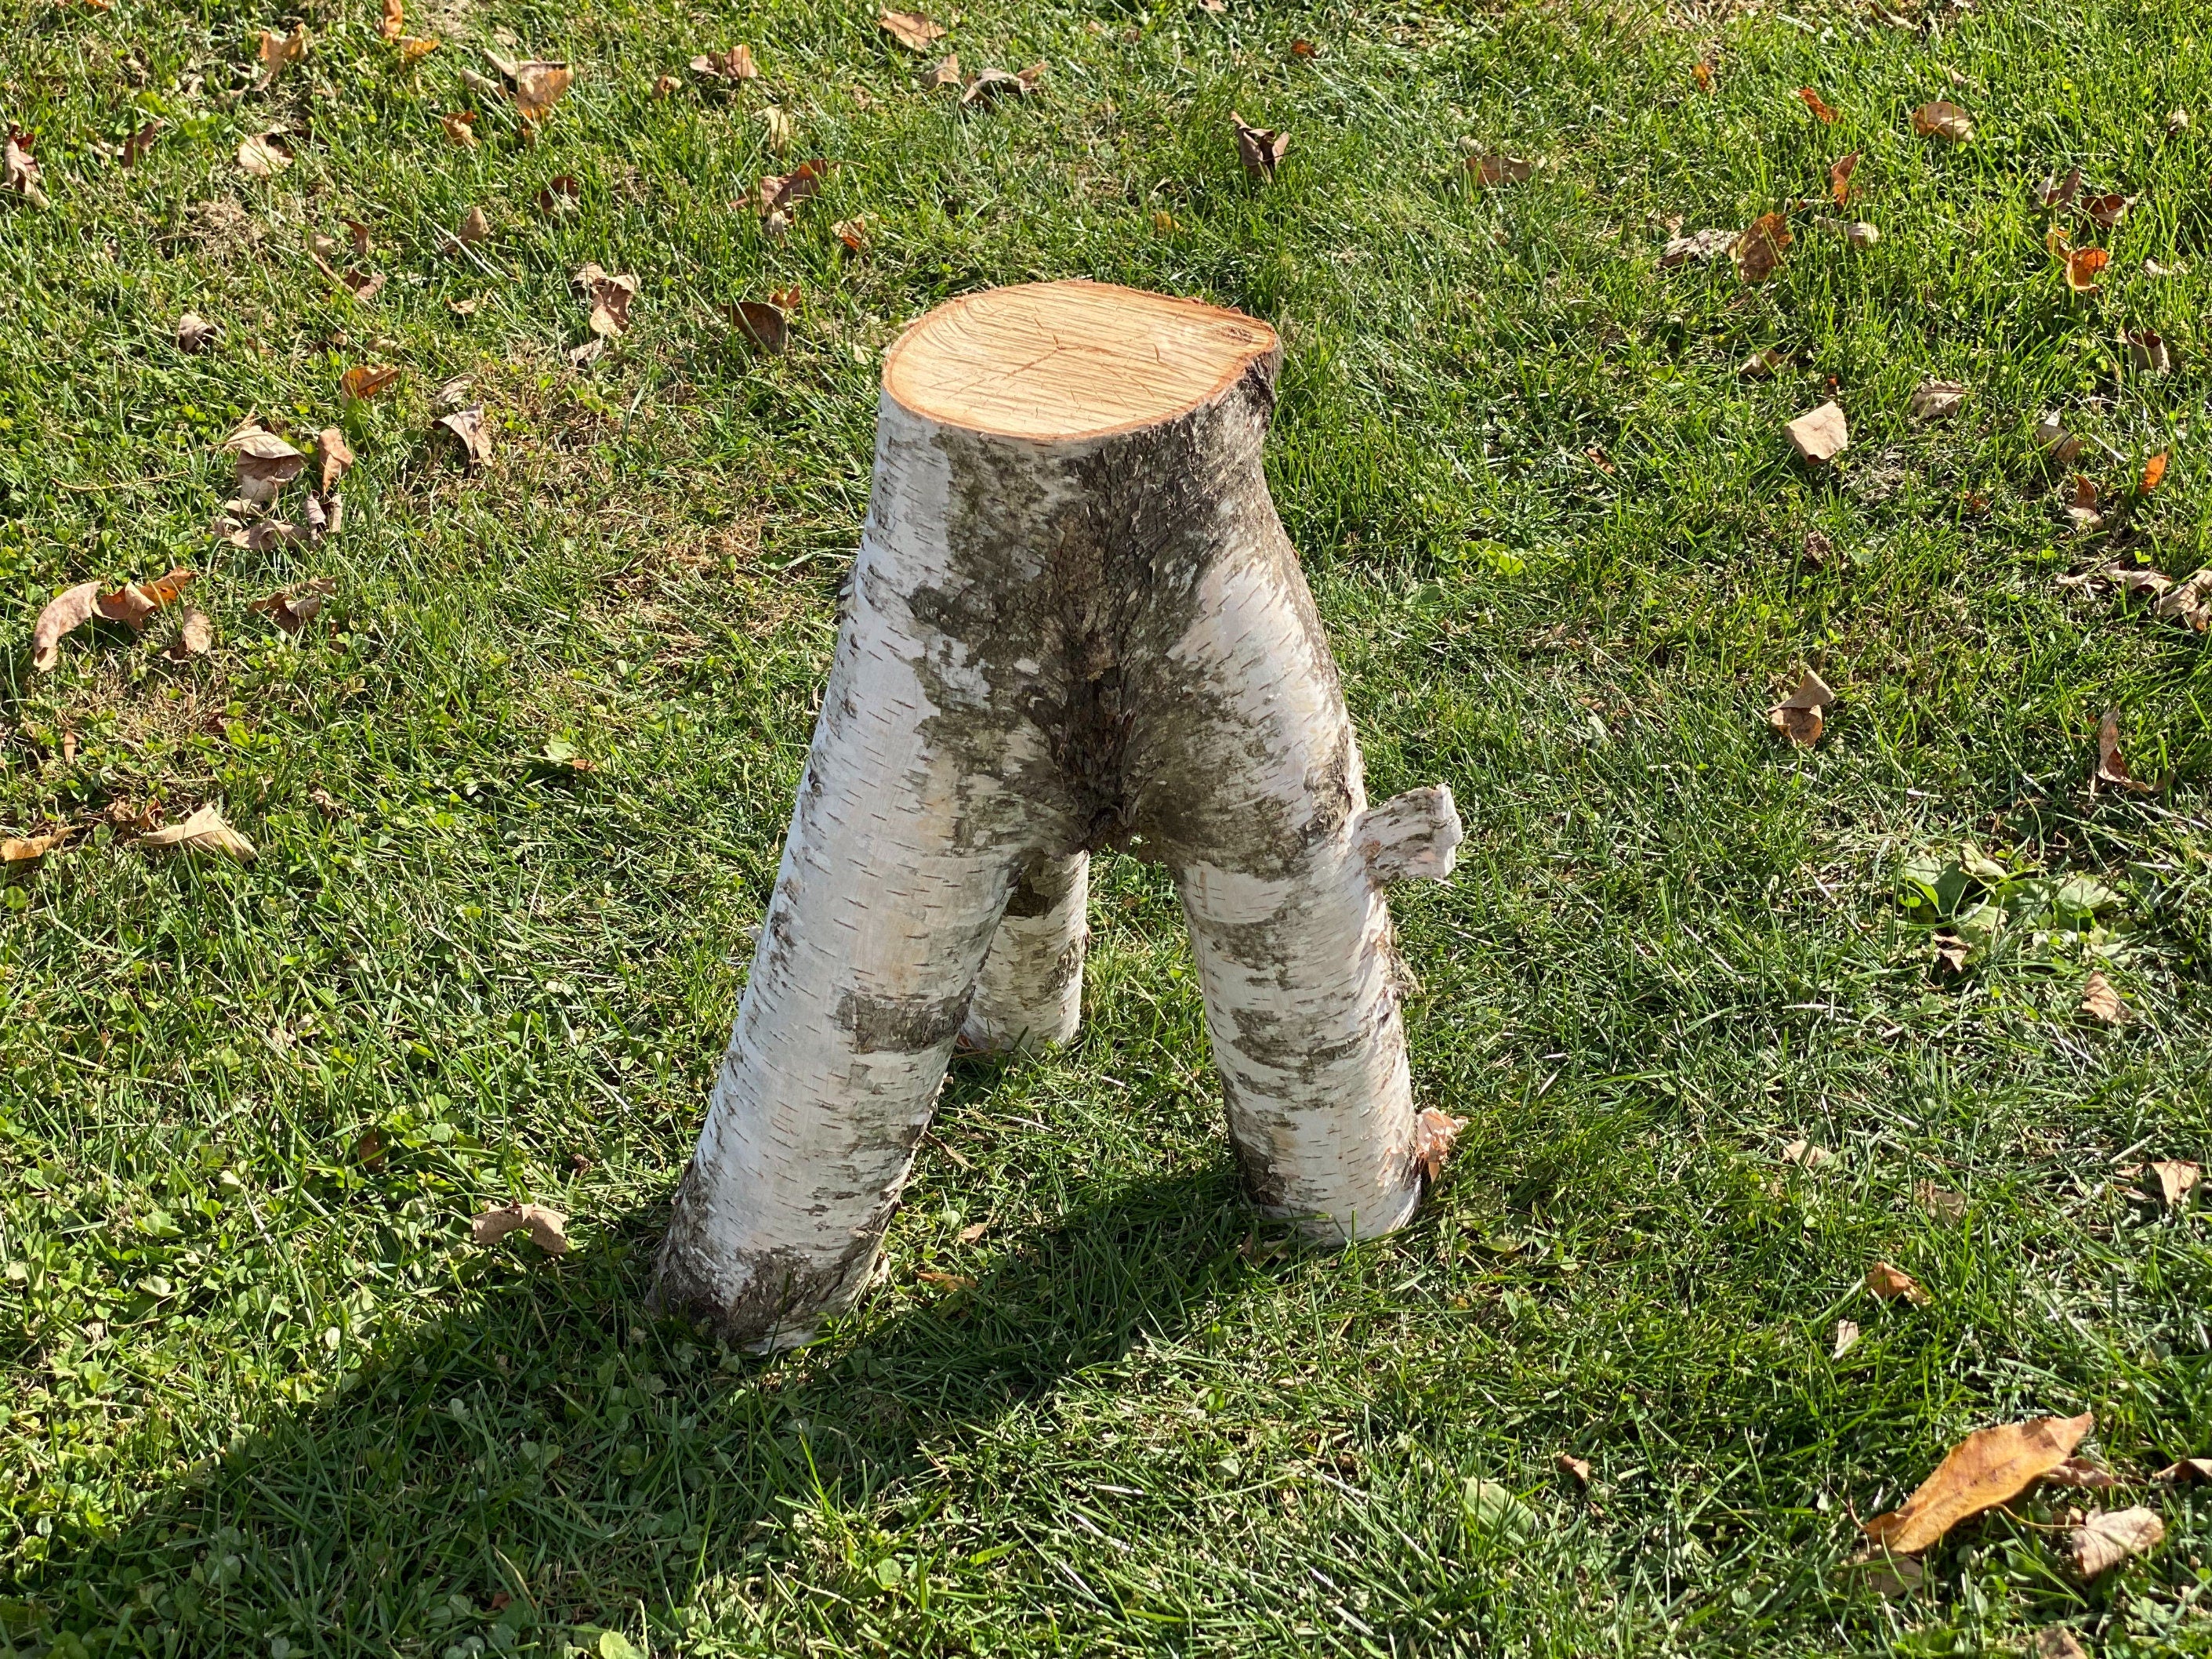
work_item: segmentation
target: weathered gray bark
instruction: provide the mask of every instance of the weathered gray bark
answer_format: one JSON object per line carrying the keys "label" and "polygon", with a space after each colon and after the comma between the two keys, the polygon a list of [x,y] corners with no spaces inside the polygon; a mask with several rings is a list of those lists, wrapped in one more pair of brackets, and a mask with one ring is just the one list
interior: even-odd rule
{"label": "weathered gray bark", "polygon": [[[795,1343],[863,1290],[956,1042],[1012,1048],[1072,1036],[1079,1006],[1087,853],[1127,846],[1174,868],[1188,919],[1237,1155],[1255,1200],[1327,1237],[1374,1237],[1405,1222],[1424,1188],[1382,884],[1399,874],[1446,872],[1460,832],[1448,790],[1422,791],[1368,811],[1356,744],[1318,616],[1266,491],[1261,459],[1280,348],[1251,319],[1121,290],[1060,284],[975,296],[935,313],[896,348],[879,410],[874,490],[834,664],[775,889],[698,1149],[680,1187],[655,1292],[748,1343]],[[1051,437],[1029,430],[1029,404],[960,422],[898,362],[918,336],[941,357],[963,334],[1034,294],[1055,307],[1041,361],[1101,306],[1126,305],[1170,353],[1202,325],[1229,364],[1218,385],[1146,418]]]}

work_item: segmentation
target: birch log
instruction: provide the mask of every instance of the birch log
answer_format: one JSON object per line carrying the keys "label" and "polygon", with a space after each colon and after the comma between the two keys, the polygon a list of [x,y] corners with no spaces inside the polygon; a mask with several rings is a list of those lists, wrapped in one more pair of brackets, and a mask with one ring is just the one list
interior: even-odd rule
{"label": "birch log", "polygon": [[1328,1239],[1378,1235],[1405,1223],[1424,1189],[1382,884],[1398,876],[1447,874],[1461,830],[1448,789],[1419,790],[1370,811],[1336,672],[1310,594],[1267,492],[1261,461],[1281,351],[1273,330],[1240,313],[1103,284],[1063,282],[975,293],[932,312],[891,348],[879,406],[873,490],[830,680],[750,976],[659,1262],[655,1297],[757,1346],[799,1343],[864,1290],[955,1044],[1016,1049],[1071,1037],[1079,1014],[1089,853],[1123,848],[1174,869],[1190,927],[1237,1158],[1255,1200]]}

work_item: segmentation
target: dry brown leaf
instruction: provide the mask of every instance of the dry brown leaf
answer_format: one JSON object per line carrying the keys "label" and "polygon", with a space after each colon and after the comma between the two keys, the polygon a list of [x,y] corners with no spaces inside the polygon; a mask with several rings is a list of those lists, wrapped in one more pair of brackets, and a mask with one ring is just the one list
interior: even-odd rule
{"label": "dry brown leaf", "polygon": [[325,428],[319,435],[317,445],[321,491],[326,495],[356,459],[339,428]]}
{"label": "dry brown leaf", "polygon": [[1041,62],[1017,73],[987,67],[965,78],[959,102],[964,108],[990,102],[1001,94],[1020,97],[1031,94],[1046,65]]}
{"label": "dry brown leaf", "polygon": [[124,141],[120,153],[121,164],[126,168],[132,168],[149,152],[166,125],[158,119],[150,119]]}
{"label": "dry brown leaf", "polygon": [[551,217],[580,210],[580,181],[574,175],[562,174],[555,178],[533,198],[541,216]]}
{"label": "dry brown leaf", "polygon": [[398,41],[398,55],[403,67],[410,66],[439,48],[441,43],[438,39],[428,37],[404,37]]}
{"label": "dry brown leaf", "polygon": [[477,406],[453,412],[441,417],[437,423],[450,431],[463,445],[470,471],[474,473],[489,463],[493,447],[491,430],[485,420],[483,408]]}
{"label": "dry brown leaf", "polygon": [[665,74],[656,78],[653,88],[653,95],[658,100],[668,98],[679,89],[682,83],[673,74]]}
{"label": "dry brown leaf", "polygon": [[515,1202],[489,1209],[471,1220],[471,1238],[477,1245],[489,1247],[514,1231],[524,1231],[538,1249],[550,1255],[564,1255],[572,1248],[566,1230],[567,1216],[542,1204]]}
{"label": "dry brown leaf", "polygon": [[238,167],[248,175],[259,178],[273,177],[290,166],[294,158],[292,149],[279,134],[271,131],[249,137],[240,144],[236,155]]}
{"label": "dry brown leaf", "polygon": [[957,1236],[960,1243],[970,1245],[979,1243],[989,1231],[992,1223],[987,1220],[962,1228]]}
{"label": "dry brown leaf", "polygon": [[796,123],[787,112],[778,105],[767,105],[755,112],[766,126],[769,148],[780,155],[788,150],[796,136]]}
{"label": "dry brown leaf", "polygon": [[1823,125],[1832,124],[1838,118],[1838,112],[1824,101],[1814,88],[1807,86],[1799,88],[1798,96],[1816,121]]}
{"label": "dry brown leaf", "polygon": [[2069,290],[2084,295],[2099,291],[2100,285],[2097,279],[2109,264],[2109,256],[2106,250],[2097,247],[2069,248],[2065,251],[2065,274]]}
{"label": "dry brown leaf", "polygon": [[2200,1182],[2203,1171],[2198,1164],[2180,1160],[2158,1160],[2146,1166],[2157,1178],[2164,1203],[2169,1208],[2180,1208],[2185,1205],[2188,1194]]}
{"label": "dry brown leaf", "polygon": [[40,183],[40,167],[33,153],[34,136],[10,124],[3,149],[0,149],[0,185],[20,194],[34,207],[43,208],[49,204]]}
{"label": "dry brown leaf", "polygon": [[178,567],[150,582],[133,583],[100,596],[96,603],[96,612],[105,619],[125,623],[135,632],[140,632],[156,612],[178,600],[184,588],[196,580],[194,572]]}
{"label": "dry brown leaf", "polygon": [[1865,1589],[1886,1599],[1896,1600],[1918,1591],[1925,1584],[1926,1571],[1920,1560],[1909,1556],[1895,1555],[1869,1546],[1852,1557],[1845,1565],[1860,1571]]}
{"label": "dry brown leaf", "polygon": [[1823,568],[1833,556],[1832,542],[1821,532],[1814,530],[1807,532],[1801,552],[1801,558],[1805,564],[1814,569]]}
{"label": "dry brown leaf", "polygon": [[2081,1011],[2104,1024],[2116,1025],[2124,1023],[2127,1017],[2126,1008],[2115,989],[2101,971],[2093,971],[2086,981],[2080,1004]]}
{"label": "dry brown leaf", "polygon": [[1713,90],[1715,81],[1715,67],[1708,62],[1701,61],[1693,64],[1692,70],[1693,82],[1699,91],[1710,94]]}
{"label": "dry brown leaf", "polygon": [[2153,608],[2154,615],[2165,619],[2179,621],[2197,633],[2205,633],[2212,625],[2212,566],[2203,567],[2159,599]]}
{"label": "dry brown leaf", "polygon": [[1705,263],[1730,251],[1741,233],[1719,228],[1709,228],[1687,236],[1673,235],[1662,250],[1658,262],[1660,268],[1667,269],[1689,263]]}
{"label": "dry brown leaf", "polygon": [[574,76],[567,65],[557,62],[532,61],[514,64],[509,77],[513,83],[513,100],[516,111],[524,122],[533,126],[542,123],[572,85]]}
{"label": "dry brown leaf", "polygon": [[688,66],[693,72],[707,78],[747,82],[759,77],[759,71],[748,46],[740,44],[720,54],[709,52],[690,58]]}
{"label": "dry brown leaf", "polygon": [[1913,1191],[1914,1199],[1921,1209],[1942,1220],[1955,1223],[1964,1218],[1967,1206],[1965,1196],[1929,1182],[1916,1183]]}
{"label": "dry brown leaf", "polygon": [[476,116],[473,111],[442,112],[439,118],[445,136],[449,143],[466,149],[477,147],[478,140],[473,130]]}
{"label": "dry brown leaf", "polygon": [[213,341],[216,330],[196,313],[187,311],[179,317],[175,329],[175,340],[179,349],[189,354],[198,354]]}
{"label": "dry brown leaf", "polygon": [[304,59],[309,41],[308,31],[304,23],[289,33],[263,31],[260,37],[258,57],[266,76],[273,77],[287,65]]}
{"label": "dry brown leaf", "polygon": [[471,205],[461,222],[457,233],[459,240],[470,244],[480,243],[489,239],[493,233],[489,220],[480,205]]}
{"label": "dry brown leaf", "polygon": [[2212,1483],[2212,1458],[2191,1457],[2179,1460],[2152,1475],[2153,1482],[2167,1487],[2198,1483]]}
{"label": "dry brown leaf", "polygon": [[334,577],[318,578],[252,602],[247,607],[249,611],[266,615],[287,635],[296,635],[325,608],[337,585]]}
{"label": "dry brown leaf", "polygon": [[1814,464],[1826,464],[1845,450],[1849,444],[1848,424],[1841,405],[1833,399],[1785,424],[1784,431],[1800,458]]}
{"label": "dry brown leaf", "polygon": [[1817,674],[1808,668],[1790,696],[1768,710],[1769,726],[1799,747],[1809,747],[1817,743],[1824,730],[1824,709],[1835,701],[1835,696]]}
{"label": "dry brown leaf", "polygon": [[223,447],[234,452],[236,458],[238,495],[251,504],[265,504],[305,468],[305,455],[285,440],[261,428],[257,421],[250,420],[226,440]]}
{"label": "dry brown leaf", "polygon": [[1753,354],[1738,366],[1737,372],[1741,377],[1747,379],[1765,379],[1790,362],[1790,354],[1781,347],[1773,347]]}
{"label": "dry brown leaf", "polygon": [[35,860],[60,848],[74,832],[70,826],[63,826],[51,831],[26,837],[9,837],[0,841],[0,863],[15,863]]}
{"label": "dry brown leaf", "polygon": [[218,807],[210,803],[199,808],[182,823],[151,831],[139,837],[136,844],[143,848],[177,850],[227,857],[241,863],[252,861],[258,854],[252,842],[228,824]]}
{"label": "dry brown leaf", "polygon": [[1730,251],[1741,281],[1747,283],[1762,283],[1783,264],[1783,252],[1794,240],[1783,214],[1771,211],[1754,221],[1731,246]]}
{"label": "dry brown leaf", "polygon": [[829,162],[818,157],[806,162],[787,175],[763,175],[758,187],[757,210],[765,221],[782,213],[787,220],[800,202],[817,196],[829,170]]}
{"label": "dry brown leaf", "polygon": [[726,308],[725,314],[735,328],[754,348],[769,354],[781,353],[787,338],[787,323],[784,310],[775,305],[745,300]]}
{"label": "dry brown leaf", "polygon": [[2158,1516],[2148,1508],[2136,1507],[2120,1511],[2094,1513],[2069,1535],[2068,1543],[2075,1572],[2085,1580],[2093,1579],[2131,1558],[2147,1553],[2165,1538],[2166,1528]]}
{"label": "dry brown leaf", "polygon": [[2127,346],[2131,367],[2142,373],[2168,373],[2172,367],[2172,356],[2166,341],[2154,331],[2128,331],[2124,337]]}
{"label": "dry brown leaf", "polygon": [[2036,191],[2039,204],[2045,208],[2062,211],[2071,206],[2078,193],[2081,177],[2081,169],[2076,166],[2063,175],[2054,175]]}
{"label": "dry brown leaf", "polygon": [[2087,1654],[2072,1632],[2065,1627],[2054,1626],[2039,1632],[2036,1638],[2033,1659],[2090,1659]]}
{"label": "dry brown leaf", "polygon": [[1272,179],[1291,142],[1288,134],[1252,125],[1233,111],[1231,119],[1240,160],[1248,176],[1261,179]]}
{"label": "dry brown leaf", "polygon": [[924,75],[923,82],[924,89],[932,90],[945,88],[958,89],[963,81],[961,65],[957,53],[950,53]]}
{"label": "dry brown leaf", "polygon": [[1881,1301],[1888,1302],[1902,1299],[1911,1305],[1926,1305],[1933,1300],[1931,1295],[1911,1276],[1886,1261],[1878,1261],[1868,1269],[1865,1278],[1866,1288]]}
{"label": "dry brown leaf", "polygon": [[916,1278],[922,1282],[949,1291],[968,1291],[976,1289],[976,1280],[970,1276],[925,1269],[916,1271]]}
{"label": "dry brown leaf", "polygon": [[1413,1162],[1423,1169],[1431,1184],[1438,1180],[1466,1121],[1434,1109],[1425,1109],[1416,1117],[1413,1152]]}
{"label": "dry brown leaf", "polygon": [[1851,179],[1860,159],[1860,152],[1853,151],[1831,165],[1829,171],[1831,198],[1838,209],[1847,206],[1851,191]]}
{"label": "dry brown leaf", "polygon": [[2014,1498],[2071,1455],[2076,1444],[2094,1425],[2094,1413],[2085,1413],[2073,1419],[2045,1418],[1978,1430],[1952,1449],[1939,1466],[1898,1509],[1865,1522],[1863,1529],[1874,1542],[1899,1555],[1916,1555],[1937,1543],[1955,1524]]}
{"label": "dry brown leaf", "polygon": [[2157,489],[2166,473],[2168,458],[2167,453],[2162,451],[2150,459],[2144,467],[2138,483],[2138,494],[2147,495]]}
{"label": "dry brown leaf", "polygon": [[908,49],[917,52],[927,51],[933,43],[945,35],[946,30],[922,14],[886,9],[880,12],[878,20],[878,27]]}
{"label": "dry brown leaf", "polygon": [[1911,395],[1908,406],[1911,416],[1917,419],[1942,418],[1954,413],[1962,405],[1967,389],[1959,383],[1929,380],[1922,382]]}
{"label": "dry brown leaf", "polygon": [[162,653],[172,660],[182,661],[210,653],[215,642],[212,621],[203,612],[196,608],[187,607],[180,619],[177,634]]}
{"label": "dry brown leaf", "polygon": [[396,383],[400,373],[397,367],[358,365],[346,369],[340,377],[340,390],[348,399],[364,401],[380,395]]}
{"label": "dry brown leaf", "polygon": [[1591,1485],[1593,1473],[1592,1465],[1588,1462],[1563,1450],[1555,1457],[1555,1466],[1562,1472],[1572,1477],[1579,1486],[1586,1489]]}
{"label": "dry brown leaf", "polygon": [[1292,40],[1290,49],[1291,57],[1302,59],[1312,59],[1319,56],[1319,48],[1313,41],[1302,38]]}
{"label": "dry brown leaf", "polygon": [[366,259],[370,252],[372,240],[370,228],[358,221],[344,220],[356,259]]}
{"label": "dry brown leaf", "polygon": [[2108,710],[2101,719],[2097,736],[2097,763],[2092,782],[2092,793],[2098,783],[2136,793],[2149,793],[2154,786],[2134,777],[2118,745],[2118,717],[2116,710]]}
{"label": "dry brown leaf", "polygon": [[1466,157],[1465,167],[1475,188],[1486,189],[1504,185],[1525,183],[1533,176],[1534,164],[1530,161],[1505,155],[1473,154]]}
{"label": "dry brown leaf", "polygon": [[2092,1459],[2081,1457],[2070,1457],[2042,1477],[2048,1486],[2076,1490],[2112,1490],[2124,1484],[2115,1472]]}
{"label": "dry brown leaf", "polygon": [[379,35],[386,40],[397,40],[403,35],[404,26],[404,0],[382,0],[381,15],[379,26]]}
{"label": "dry brown leaf", "polygon": [[1780,1155],[1783,1161],[1799,1167],[1809,1172],[1833,1161],[1834,1154],[1827,1149],[1810,1143],[1808,1139],[1800,1139],[1785,1145]]}
{"label": "dry brown leaf", "polygon": [[1861,1327],[1855,1322],[1848,1320],[1838,1320],[1832,1353],[1832,1359],[1841,1359],[1862,1339]]}
{"label": "dry brown leaf", "polygon": [[1971,117],[1961,108],[1947,101],[1936,100],[1923,105],[1913,112],[1912,122],[1915,133],[1923,137],[1937,137],[1951,143],[1966,143],[1973,137],[1973,125]]}
{"label": "dry brown leaf", "polygon": [[581,267],[572,280],[583,292],[591,307],[589,325],[595,335],[611,339],[626,331],[629,319],[629,308],[639,289],[638,279],[632,274],[610,275],[594,263]]}
{"label": "dry brown leaf", "polygon": [[839,222],[832,226],[832,233],[848,252],[856,255],[866,252],[868,242],[866,216],[862,216]]}
{"label": "dry brown leaf", "polygon": [[1857,221],[1843,225],[1841,233],[1847,246],[1856,249],[1864,249],[1876,245],[1880,240],[1880,230],[1869,222]]}
{"label": "dry brown leaf", "polygon": [[2081,217],[2101,228],[2110,228],[2117,226],[2125,216],[2135,198],[2114,192],[2084,197],[2075,204]]}

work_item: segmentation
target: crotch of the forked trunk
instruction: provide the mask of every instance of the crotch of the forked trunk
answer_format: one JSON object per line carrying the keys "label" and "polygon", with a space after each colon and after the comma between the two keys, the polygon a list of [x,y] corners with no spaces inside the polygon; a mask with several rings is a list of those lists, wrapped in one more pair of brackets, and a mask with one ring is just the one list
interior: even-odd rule
{"label": "crotch of the forked trunk", "polygon": [[1062,283],[975,295],[930,313],[887,360],[872,501],[820,719],[751,973],[661,1259],[656,1295],[748,1343],[798,1342],[864,1289],[954,1044],[1020,1050],[1072,1037],[1079,1012],[1089,854],[1125,846],[1174,868],[1188,917],[1237,1158],[1256,1200],[1328,1237],[1372,1236],[1403,1224],[1424,1182],[1381,885],[1399,875],[1447,872],[1460,830],[1448,791],[1427,790],[1367,810],[1358,750],[1318,617],[1267,494],[1261,463],[1279,349],[1265,325],[1221,309],[1100,285]]}

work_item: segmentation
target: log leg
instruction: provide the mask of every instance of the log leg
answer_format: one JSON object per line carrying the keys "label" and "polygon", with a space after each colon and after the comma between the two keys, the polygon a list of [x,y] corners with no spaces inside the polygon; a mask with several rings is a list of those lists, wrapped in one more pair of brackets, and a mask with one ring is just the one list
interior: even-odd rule
{"label": "log leg", "polygon": [[1066,857],[1034,854],[1024,862],[985,962],[960,1037],[962,1045],[974,1051],[1026,1053],[1073,1039],[1079,1024],[1084,957],[1087,944],[1088,854],[1079,853]]}

